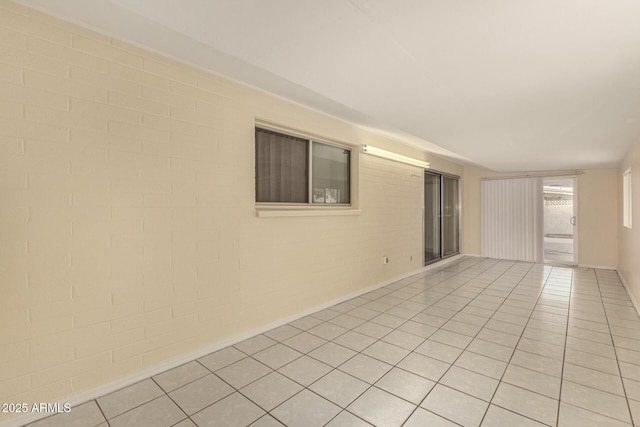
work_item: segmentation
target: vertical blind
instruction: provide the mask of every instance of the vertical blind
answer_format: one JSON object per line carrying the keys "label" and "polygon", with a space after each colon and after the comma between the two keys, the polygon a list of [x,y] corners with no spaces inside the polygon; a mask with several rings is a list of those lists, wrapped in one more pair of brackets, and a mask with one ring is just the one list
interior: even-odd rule
{"label": "vertical blind", "polygon": [[543,262],[543,223],[544,219],[543,178],[504,179],[486,180],[482,182],[482,255],[487,257],[535,262]]}
{"label": "vertical blind", "polygon": [[308,202],[308,183],[307,179],[308,157],[308,141],[303,139],[277,133],[261,129],[256,129],[256,202],[275,202],[304,203]]}

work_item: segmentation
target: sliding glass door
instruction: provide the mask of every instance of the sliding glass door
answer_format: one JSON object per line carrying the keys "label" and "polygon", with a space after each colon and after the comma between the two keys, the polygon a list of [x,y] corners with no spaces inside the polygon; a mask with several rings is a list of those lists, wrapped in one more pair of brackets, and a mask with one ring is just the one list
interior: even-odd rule
{"label": "sliding glass door", "polygon": [[425,172],[424,191],[425,208],[424,209],[424,237],[425,259],[425,265],[440,258],[440,242],[441,238],[440,233],[440,198],[441,176],[436,174]]}
{"label": "sliding glass door", "polygon": [[442,176],[442,202],[441,206],[442,214],[442,258],[454,255],[459,253],[459,179],[446,176]]}
{"label": "sliding glass door", "polygon": [[425,172],[424,179],[424,244],[425,256],[424,261],[425,265],[459,253],[459,178],[432,172]]}
{"label": "sliding glass door", "polygon": [[544,251],[544,263],[559,263],[572,265],[576,264],[575,240],[577,205],[575,198],[576,177],[544,178],[543,183],[544,205],[544,241],[543,245]]}

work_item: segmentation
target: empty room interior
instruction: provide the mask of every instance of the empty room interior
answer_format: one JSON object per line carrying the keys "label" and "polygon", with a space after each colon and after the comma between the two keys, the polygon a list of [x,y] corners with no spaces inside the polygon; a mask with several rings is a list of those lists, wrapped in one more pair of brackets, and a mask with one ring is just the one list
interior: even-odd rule
{"label": "empty room interior", "polygon": [[420,426],[640,426],[640,28],[640,3],[631,0],[483,2],[361,0],[301,1],[0,0],[0,427]]}

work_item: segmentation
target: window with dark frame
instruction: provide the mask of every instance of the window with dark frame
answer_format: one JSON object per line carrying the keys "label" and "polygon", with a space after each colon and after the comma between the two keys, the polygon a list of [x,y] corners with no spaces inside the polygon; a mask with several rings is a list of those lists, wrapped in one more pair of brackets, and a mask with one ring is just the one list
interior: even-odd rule
{"label": "window with dark frame", "polygon": [[255,134],[256,166],[256,203],[328,205],[350,205],[350,162],[351,150],[330,144],[289,135],[256,127]]}

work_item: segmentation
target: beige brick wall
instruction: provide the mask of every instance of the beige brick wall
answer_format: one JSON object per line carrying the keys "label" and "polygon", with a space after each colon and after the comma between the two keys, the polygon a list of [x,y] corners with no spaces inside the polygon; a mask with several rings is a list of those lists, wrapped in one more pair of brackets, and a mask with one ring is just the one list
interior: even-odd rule
{"label": "beige brick wall", "polygon": [[[296,105],[3,0],[0,13],[0,402],[52,402],[91,390],[356,291],[421,268],[422,179],[418,168],[358,154],[356,145],[366,143],[432,161],[435,168],[460,175],[461,167]],[[353,145],[358,164],[360,215],[258,218],[254,201],[254,125],[257,118]],[[381,257],[388,256],[391,264],[382,265]]]}

